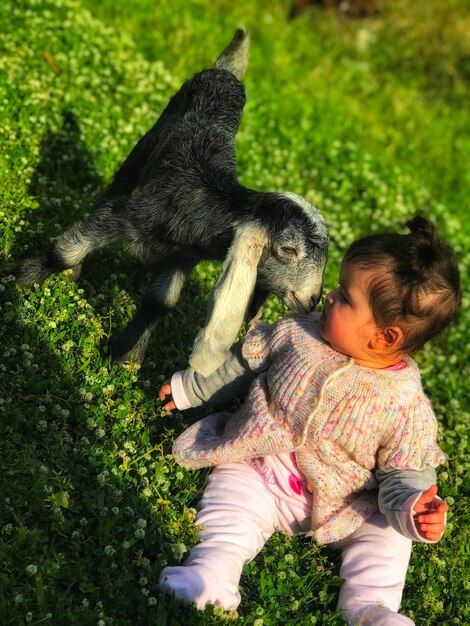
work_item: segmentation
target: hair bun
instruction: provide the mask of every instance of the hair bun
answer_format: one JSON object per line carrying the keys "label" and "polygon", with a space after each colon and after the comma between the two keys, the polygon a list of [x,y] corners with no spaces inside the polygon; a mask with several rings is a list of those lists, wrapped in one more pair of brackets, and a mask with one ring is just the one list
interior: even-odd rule
{"label": "hair bun", "polygon": [[437,250],[434,237],[435,233],[435,228],[432,222],[421,216],[416,216],[405,223],[411,232],[409,236],[414,239],[415,245],[411,247],[409,261],[416,280],[419,282],[424,278],[424,272],[437,260]]}
{"label": "hair bun", "polygon": [[412,234],[415,234],[424,238],[431,242],[434,240],[435,228],[433,223],[420,215],[416,215],[416,216],[406,222],[405,224],[410,230]]}

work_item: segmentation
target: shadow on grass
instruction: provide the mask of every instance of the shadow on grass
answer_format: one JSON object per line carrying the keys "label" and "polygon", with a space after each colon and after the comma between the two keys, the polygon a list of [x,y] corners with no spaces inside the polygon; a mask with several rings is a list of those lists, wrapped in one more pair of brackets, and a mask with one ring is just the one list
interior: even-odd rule
{"label": "shadow on grass", "polygon": [[[3,572],[0,576],[0,622],[5,626],[22,624],[25,612],[32,612],[36,624],[41,618],[48,624],[96,624],[102,614],[112,616],[121,625],[166,624],[168,616],[181,614],[179,604],[171,600],[166,606],[149,607],[142,595],[142,578],[147,577],[152,596],[157,596],[158,561],[164,553],[168,557],[170,537],[166,536],[165,525],[177,514],[178,504],[172,511],[162,510],[160,516],[149,506],[155,502],[142,496],[142,484],[135,472],[112,472],[121,465],[114,448],[125,443],[127,434],[113,435],[113,423],[104,424],[105,435],[98,441],[96,431],[89,428],[88,421],[92,414],[84,404],[79,392],[76,375],[58,356],[34,327],[12,317],[2,324],[0,335],[3,353],[8,355],[7,375],[3,382],[0,427],[2,446],[0,466],[3,479],[0,490],[2,504],[0,554]],[[161,445],[162,455],[170,452],[169,428],[165,435],[150,428],[150,444]],[[135,537],[141,518],[148,522],[143,539]],[[30,353],[37,366],[28,363]]]}
{"label": "shadow on grass", "polygon": [[[107,400],[103,395],[85,403],[81,383],[104,367],[110,368],[109,360],[96,353],[84,371],[79,353],[75,359],[60,349],[68,330],[52,333],[41,312],[47,299],[42,287],[22,296],[9,283],[3,292],[0,343],[3,355],[0,388],[0,468],[3,478],[0,487],[0,563],[0,622],[6,626],[28,623],[94,625],[107,615],[121,626],[147,624],[186,623],[181,617],[194,613],[171,598],[150,605],[142,590],[145,584],[149,597],[160,597],[157,585],[160,559],[171,560],[171,538],[166,529],[169,519],[175,523],[189,496],[182,492],[180,502],[157,503],[154,497],[143,497],[144,484],[138,472],[143,463],[123,472],[119,453],[128,439],[137,440],[144,450],[152,449],[153,459],[170,454],[173,431],[169,419],[161,417],[155,422],[155,410],[151,411],[148,424],[136,423],[136,434],[128,423],[119,426],[119,413],[103,419],[102,428],[90,427],[90,418],[96,418],[96,407]],[[31,233],[17,236],[15,251],[28,245],[30,253],[47,244],[57,220],[61,231],[81,216],[67,205],[90,206],[102,182],[93,166],[74,114],[65,112],[63,128],[57,133],[44,136],[41,159],[29,190],[39,200],[38,219],[44,219],[44,233],[31,245]],[[127,257],[117,257],[109,251],[92,260],[90,279],[83,282],[85,294],[93,301],[104,271],[119,264],[126,269]],[[123,402],[129,407],[148,408],[145,399],[132,400],[139,392],[128,373],[114,367],[111,380],[123,383]],[[56,293],[65,282],[51,277],[48,287]],[[104,295],[110,299],[116,293],[109,276]]]}

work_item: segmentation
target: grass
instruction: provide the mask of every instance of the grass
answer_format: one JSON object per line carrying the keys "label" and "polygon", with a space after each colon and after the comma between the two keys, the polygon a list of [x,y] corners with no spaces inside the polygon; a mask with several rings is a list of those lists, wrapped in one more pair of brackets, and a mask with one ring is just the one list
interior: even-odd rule
{"label": "grass", "polygon": [[[470,623],[469,584],[469,530],[470,324],[468,281],[470,265],[470,158],[468,0],[387,1],[378,19],[348,21],[317,10],[288,22],[289,2],[175,0],[171,3],[100,0],[8,0],[0,5],[0,207],[1,251],[4,261],[36,252],[91,207],[92,201],[138,138],[148,128],[183,80],[212,61],[240,22],[253,34],[252,55],[246,81],[248,100],[237,143],[240,177],[244,184],[261,189],[288,189],[304,195],[317,205],[330,223],[332,242],[325,287],[333,287],[343,249],[354,238],[369,231],[395,227],[419,210],[434,219],[457,252],[465,286],[460,321],[418,355],[425,386],[440,420],[440,443],[450,459],[439,471],[440,492],[450,503],[448,531],[438,546],[415,545],[401,610],[420,626]],[[134,373],[114,366],[106,355],[109,341],[131,316],[139,296],[131,279],[137,265],[124,249],[112,248],[91,257],[77,285],[61,274],[20,295],[7,278],[0,283],[0,473],[0,622],[6,626],[28,624],[98,626],[217,624],[342,624],[334,609],[339,586],[337,555],[302,538],[274,537],[244,572],[238,615],[211,610],[201,614],[158,593],[158,573],[165,563],[178,563],[195,540],[194,510],[208,471],[189,472],[175,465],[170,454],[173,438],[185,428],[182,415],[165,416],[154,398],[161,380],[186,363],[191,343],[204,318],[206,300],[218,270],[214,263],[202,263],[193,273],[176,311],[158,326],[142,369]],[[265,308],[264,317],[273,321],[285,312],[273,297]]]}

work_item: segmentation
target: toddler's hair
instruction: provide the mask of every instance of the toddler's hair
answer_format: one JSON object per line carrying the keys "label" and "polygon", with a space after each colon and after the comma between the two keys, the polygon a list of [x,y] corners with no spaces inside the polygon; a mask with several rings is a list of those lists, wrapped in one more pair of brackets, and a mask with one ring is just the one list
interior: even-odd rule
{"label": "toddler's hair", "polygon": [[422,347],[428,340],[443,330],[456,316],[460,303],[460,279],[458,267],[453,250],[444,242],[436,236],[434,225],[423,217],[417,216],[405,223],[411,232],[404,235],[395,233],[373,234],[354,242],[346,252],[343,263],[351,263],[362,269],[384,270],[375,272],[368,284],[370,304],[376,324],[381,328],[397,325],[402,329],[405,338],[399,349],[408,354],[412,354]]}

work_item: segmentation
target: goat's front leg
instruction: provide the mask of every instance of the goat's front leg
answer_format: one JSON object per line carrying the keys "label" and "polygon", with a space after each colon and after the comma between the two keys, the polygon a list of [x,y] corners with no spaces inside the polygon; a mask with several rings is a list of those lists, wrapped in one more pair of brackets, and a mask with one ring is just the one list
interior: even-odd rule
{"label": "goat's front leg", "polygon": [[192,260],[190,261],[182,261],[153,275],[148,288],[144,295],[142,302],[135,315],[126,327],[122,330],[113,347],[113,360],[120,364],[131,363],[140,364],[143,360],[150,337],[158,321],[172,309],[178,302],[185,279],[197,262]]}

